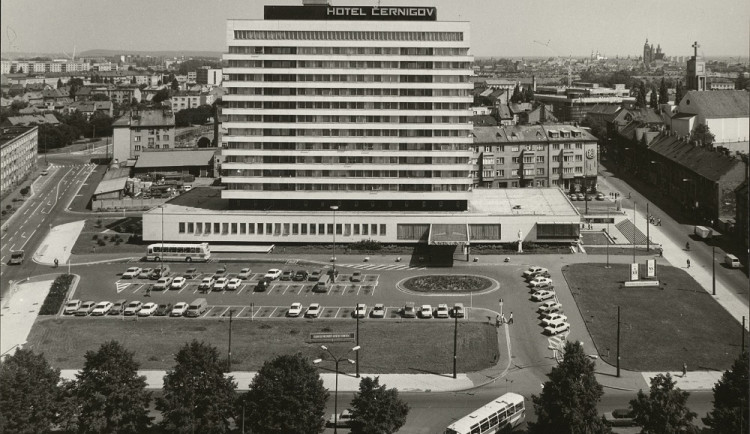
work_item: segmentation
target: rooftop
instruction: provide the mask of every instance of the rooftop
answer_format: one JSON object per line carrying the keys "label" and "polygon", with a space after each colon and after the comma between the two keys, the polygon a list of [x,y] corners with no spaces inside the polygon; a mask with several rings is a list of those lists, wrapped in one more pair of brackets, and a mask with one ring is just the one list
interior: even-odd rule
{"label": "rooftop", "polygon": [[712,181],[718,181],[727,173],[737,165],[743,164],[741,160],[710,148],[692,144],[675,136],[665,135],[656,139],[651,145],[649,149],[666,158],[679,164],[705,178]]}
{"label": "rooftop", "polygon": [[215,149],[192,149],[190,150],[181,150],[153,151],[141,153],[135,165],[136,169],[150,168],[171,167],[208,166],[215,153]]}
{"label": "rooftop", "polygon": [[[681,111],[698,113],[700,111],[706,118],[719,118],[746,117],[750,116],[750,93],[742,90],[716,90],[714,91],[689,91],[683,98],[680,104]],[[685,101],[685,105],[681,104]]]}
{"label": "rooftop", "polygon": [[130,126],[131,128],[142,127],[173,127],[175,123],[174,115],[171,110],[164,108],[166,109],[149,109],[138,111],[133,111],[122,116],[113,122],[113,127],[121,127]]}
{"label": "rooftop", "polygon": [[36,128],[37,127],[13,126],[8,127],[4,127],[0,128],[0,147],[4,146],[8,143],[14,140],[18,137]]}

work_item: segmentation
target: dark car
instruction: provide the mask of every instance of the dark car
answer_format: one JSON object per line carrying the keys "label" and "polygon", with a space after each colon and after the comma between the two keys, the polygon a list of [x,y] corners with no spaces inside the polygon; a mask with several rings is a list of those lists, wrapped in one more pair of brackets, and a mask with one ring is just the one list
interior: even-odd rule
{"label": "dark car", "polygon": [[308,279],[309,281],[313,281],[317,282],[318,281],[320,277],[322,272],[319,270],[314,270],[309,274]]}
{"label": "dark car", "polygon": [[303,270],[298,270],[294,275],[293,280],[296,281],[303,281],[307,280],[308,276],[308,275],[307,271]]}
{"label": "dark car", "polygon": [[172,304],[170,303],[164,303],[159,305],[154,315],[157,316],[164,316],[169,315],[172,309]]}
{"label": "dark car", "polygon": [[123,313],[128,302],[124,299],[121,299],[114,302],[113,307],[109,310],[108,314],[111,315],[120,315]]}
{"label": "dark car", "polygon": [[269,288],[271,281],[271,279],[263,277],[257,284],[254,290],[254,291],[258,292],[262,292],[267,291],[265,290]]}
{"label": "dark car", "polygon": [[293,271],[289,270],[284,270],[280,277],[280,280],[285,281],[289,281],[293,279],[294,273]]}

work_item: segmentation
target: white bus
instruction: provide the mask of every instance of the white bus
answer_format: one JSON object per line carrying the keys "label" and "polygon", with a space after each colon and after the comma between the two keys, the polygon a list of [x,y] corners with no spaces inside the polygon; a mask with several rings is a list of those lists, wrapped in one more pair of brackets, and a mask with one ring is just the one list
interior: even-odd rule
{"label": "white bus", "polygon": [[156,244],[152,244],[147,247],[146,261],[183,261],[187,262],[198,261],[208,261],[210,257],[210,251],[208,243],[190,244],[179,244],[160,243]]}
{"label": "white bus", "polygon": [[503,430],[510,431],[525,421],[525,413],[524,396],[513,393],[507,393],[450,425],[449,425],[444,434],[476,434],[497,433]]}

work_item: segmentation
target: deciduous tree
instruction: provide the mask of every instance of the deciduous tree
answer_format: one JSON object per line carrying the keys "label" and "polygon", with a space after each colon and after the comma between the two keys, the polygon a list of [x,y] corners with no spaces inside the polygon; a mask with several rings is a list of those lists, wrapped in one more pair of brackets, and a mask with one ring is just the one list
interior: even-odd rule
{"label": "deciduous tree", "polygon": [[715,138],[714,134],[712,134],[708,125],[702,124],[698,124],[695,128],[691,134],[691,139],[699,141],[704,144],[709,145],[713,143]]}
{"label": "deciduous tree", "polygon": [[667,104],[669,101],[668,87],[666,82],[664,78],[662,77],[660,84],[659,91],[659,98],[658,100],[659,104]]}
{"label": "deciduous tree", "polygon": [[650,108],[656,109],[658,107],[658,103],[657,90],[656,88],[652,86],[651,89],[651,93],[649,103]]}
{"label": "deciduous tree", "polygon": [[360,383],[359,391],[352,400],[353,419],[351,432],[357,434],[389,434],[397,432],[405,423],[409,410],[408,404],[401,400],[396,389],[386,389],[386,385],[380,385],[379,378],[363,377]]}
{"label": "deciduous tree", "polygon": [[233,417],[236,399],[235,394],[236,384],[232,377],[225,377],[226,362],[220,360],[217,348],[209,344],[194,340],[181,348],[175,356],[176,366],[167,372],[164,378],[163,396],[157,400],[157,409],[161,411],[163,416],[161,427],[168,433],[199,433],[216,434],[229,432],[230,421]]}
{"label": "deciduous tree", "polygon": [[630,406],[633,411],[635,422],[642,427],[642,434],[673,434],[698,433],[697,428],[692,424],[692,420],[696,417],[696,413],[690,411],[686,404],[689,393],[675,387],[675,383],[670,374],[659,374],[651,380],[650,392],[647,396],[641,389],[638,393],[636,399],[630,400]]}
{"label": "deciduous tree", "polygon": [[730,370],[725,371],[722,377],[714,387],[713,409],[701,420],[716,433],[738,433],[748,430],[750,418],[748,407],[750,400],[750,380],[748,374],[750,368],[748,354],[746,351],[736,360]]}
{"label": "deciduous tree", "polygon": [[679,104],[684,96],[685,95],[685,91],[683,87],[682,82],[683,81],[679,80],[676,85],[675,101],[675,105],[679,105]]}
{"label": "deciduous tree", "polygon": [[596,379],[594,373],[594,363],[585,355],[582,347],[579,342],[567,342],[564,349],[565,354],[561,363],[553,368],[548,375],[549,380],[544,383],[542,393],[538,396],[531,396],[538,421],[529,424],[529,433],[533,434],[554,433],[564,434],[585,433],[611,433],[610,429],[605,425],[596,408],[597,403],[603,394],[603,389]]}
{"label": "deciduous tree", "polygon": [[15,353],[3,361],[0,365],[0,432],[15,433],[35,433],[48,432],[54,422],[58,406],[60,371],[51,367],[42,354],[34,354],[31,350],[17,349]]}
{"label": "deciduous tree", "polygon": [[151,424],[149,413],[151,393],[147,391],[145,377],[138,375],[139,363],[135,361],[133,352],[129,351],[116,341],[110,341],[103,344],[98,351],[88,351],[85,356],[84,368],[77,374],[73,387],[73,395],[79,409],[77,416],[78,432],[83,433],[129,433],[136,434],[143,433]]}
{"label": "deciduous tree", "polygon": [[240,400],[240,410],[244,404],[245,423],[252,431],[273,434],[293,433],[306,434],[320,433],[323,429],[325,406],[328,394],[316,369],[312,363],[300,354],[294,355],[282,355],[266,362],[252,381],[249,390]]}

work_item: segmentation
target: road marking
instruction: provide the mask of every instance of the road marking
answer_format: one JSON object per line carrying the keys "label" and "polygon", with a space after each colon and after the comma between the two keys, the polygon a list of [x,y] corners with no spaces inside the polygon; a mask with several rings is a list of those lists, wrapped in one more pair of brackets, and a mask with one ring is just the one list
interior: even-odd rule
{"label": "road marking", "polygon": [[338,318],[338,315],[341,309],[342,308],[338,308],[335,315],[334,314],[334,318]]}
{"label": "road marking", "polygon": [[227,307],[226,307],[223,312],[219,315],[219,317],[223,317],[225,313],[229,310],[231,306]]}
{"label": "road marking", "polygon": [[34,234],[36,232],[36,228],[29,236],[26,240],[21,246],[20,248],[23,249],[23,248],[28,242]]}
{"label": "road marking", "polygon": [[273,315],[278,308],[279,307],[275,307],[273,311],[268,315],[268,319],[269,318],[273,317]]}
{"label": "road marking", "polygon": [[116,284],[117,293],[119,293],[121,292],[129,286],[132,284],[118,281],[114,284]]}
{"label": "road marking", "polygon": [[358,285],[357,295],[356,293],[357,297],[358,296],[360,291],[361,291],[362,285]]}
{"label": "road marking", "polygon": [[237,293],[238,295],[244,290],[247,285],[248,284],[243,284],[240,288],[238,292]]}
{"label": "road marking", "polygon": [[25,233],[24,231],[21,235],[21,238],[26,238]]}
{"label": "road marking", "polygon": [[241,313],[245,310],[248,309],[249,306],[244,306],[241,310],[234,315],[236,317],[240,317]]}
{"label": "road marking", "polygon": [[143,286],[147,284],[139,284],[139,286],[133,291],[133,295],[134,294],[138,293]]}

